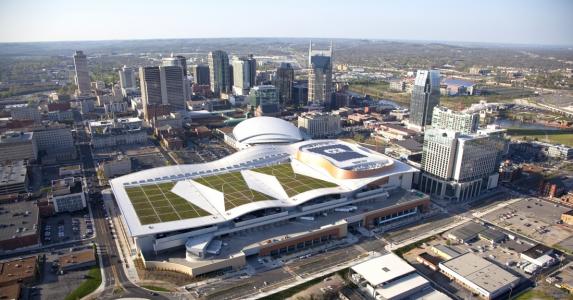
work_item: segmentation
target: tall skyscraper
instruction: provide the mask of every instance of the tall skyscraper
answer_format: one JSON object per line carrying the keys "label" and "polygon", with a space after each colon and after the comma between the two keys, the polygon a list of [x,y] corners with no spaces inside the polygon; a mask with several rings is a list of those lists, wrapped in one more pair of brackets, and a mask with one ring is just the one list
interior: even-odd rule
{"label": "tall skyscraper", "polygon": [[502,155],[506,148],[506,142],[501,131],[488,129],[478,131],[472,134],[464,134],[452,130],[429,127],[425,130],[422,158],[422,173],[419,186],[420,190],[440,199],[456,201],[465,201],[479,196],[482,192],[496,187],[499,176],[497,172]]}
{"label": "tall skyscraper", "polygon": [[170,106],[172,110],[184,110],[186,106],[186,78],[183,77],[183,69],[179,66],[161,66],[160,69],[161,91],[162,99],[162,103]]}
{"label": "tall skyscraper", "polygon": [[[191,86],[189,81],[187,77],[187,59],[183,56],[175,56],[172,52],[171,57],[166,57],[162,59],[162,67],[179,67],[182,71],[181,75],[182,79],[182,83],[184,90],[184,94],[185,100],[190,100],[191,92]],[[171,72],[175,72],[172,69]]]}
{"label": "tall skyscraper", "polygon": [[479,124],[479,118],[478,114],[473,113],[469,113],[454,111],[445,107],[441,106],[437,106],[433,109],[432,118],[432,124],[431,122],[433,128],[448,129],[467,134],[475,133],[477,131]]}
{"label": "tall skyscraper", "polygon": [[172,53],[170,57],[164,57],[162,60],[162,65],[165,66],[178,66],[182,68],[183,72],[183,76],[187,77],[187,59],[183,56],[179,56],[181,55],[176,56]]}
{"label": "tall skyscraper", "polygon": [[281,105],[286,106],[291,105],[293,98],[292,94],[294,78],[294,69],[290,63],[281,63],[281,65],[277,68],[276,75],[274,78],[274,84],[277,89],[279,101]]}
{"label": "tall skyscraper", "polygon": [[208,65],[203,65],[200,64],[192,66],[192,74],[194,82],[195,83],[199,85],[209,85],[210,83],[210,70]]}
{"label": "tall skyscraper", "polygon": [[161,66],[157,67],[140,67],[140,80],[142,100],[142,104],[144,108],[145,118],[149,120],[149,116],[146,110],[151,106],[169,105],[171,111],[184,110],[186,106],[186,102],[184,84],[184,79],[182,73],[182,68],[178,66]]}
{"label": "tall skyscraper", "polygon": [[256,73],[257,65],[256,60],[252,54],[251,54],[247,56],[247,61],[249,68],[249,72],[250,78],[249,76],[249,81],[252,87],[256,85]]}
{"label": "tall skyscraper", "polygon": [[410,124],[422,128],[430,124],[433,110],[439,103],[440,91],[440,75],[438,70],[418,70],[413,88],[410,107]]}
{"label": "tall skyscraper", "polygon": [[277,116],[280,112],[280,108],[276,88],[272,85],[259,85],[261,86],[256,86],[251,89],[248,98],[249,104],[251,108],[256,109],[256,116]]}
{"label": "tall skyscraper", "polygon": [[162,105],[162,92],[160,71],[159,67],[140,67],[139,71],[140,85],[141,90],[142,104],[144,111],[145,119],[149,121],[149,117],[148,108],[151,106]]}
{"label": "tall skyscraper", "polygon": [[233,74],[233,92],[238,95],[247,95],[251,87],[255,86],[256,70],[256,62],[253,58],[243,57],[238,57],[233,60],[232,64]]}
{"label": "tall skyscraper", "polygon": [[86,96],[90,95],[91,89],[91,83],[88,66],[87,58],[83,51],[76,51],[73,57],[74,61],[75,71],[76,75],[75,76],[75,82],[77,86],[77,94],[81,96]]}
{"label": "tall skyscraper", "polygon": [[329,103],[333,92],[332,78],[333,58],[333,48],[331,43],[329,51],[323,50],[313,50],[311,41],[309,48],[309,64],[308,103],[317,106],[324,106]]}
{"label": "tall skyscraper", "polygon": [[121,89],[123,90],[136,88],[136,85],[135,70],[124,65],[118,72],[119,73],[120,85]]}
{"label": "tall skyscraper", "polygon": [[229,67],[229,63],[228,56],[226,52],[219,50],[209,52],[208,56],[208,60],[210,72],[210,80],[211,90],[214,95],[218,96],[222,93],[226,93],[231,89],[230,80]]}

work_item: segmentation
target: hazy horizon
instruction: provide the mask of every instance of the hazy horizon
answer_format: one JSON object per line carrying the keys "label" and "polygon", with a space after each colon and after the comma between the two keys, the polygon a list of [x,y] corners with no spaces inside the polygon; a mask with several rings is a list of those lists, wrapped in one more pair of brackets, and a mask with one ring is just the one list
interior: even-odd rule
{"label": "hazy horizon", "polygon": [[464,0],[424,1],[418,0],[401,2],[368,0],[350,4],[345,1],[292,1],[271,3],[259,0],[237,2],[225,0],[213,1],[191,1],[169,0],[159,2],[151,1],[119,1],[105,0],[101,1],[61,0],[41,2],[30,0],[5,0],[0,2],[0,36],[0,43],[111,41],[134,40],[228,38],[296,38],[353,39],[415,41],[432,41],[454,43],[566,46],[573,46],[573,1],[559,0],[544,2],[532,0],[521,1],[511,0],[500,2],[489,0],[479,2]]}

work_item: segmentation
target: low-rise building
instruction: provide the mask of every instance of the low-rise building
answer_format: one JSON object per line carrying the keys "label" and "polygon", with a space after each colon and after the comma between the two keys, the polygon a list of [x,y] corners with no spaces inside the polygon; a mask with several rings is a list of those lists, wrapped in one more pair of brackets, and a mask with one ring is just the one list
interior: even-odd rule
{"label": "low-rise building", "polygon": [[465,288],[485,299],[493,299],[512,289],[518,285],[520,278],[512,274],[491,262],[472,253],[468,252],[446,261],[439,264],[441,272],[451,279],[456,281]]}
{"label": "low-rise building", "polygon": [[[436,292],[431,286],[428,280],[419,275],[413,267],[392,252],[351,267],[351,279],[368,297],[368,299],[416,299],[423,298],[423,295]],[[439,293],[439,299],[449,299],[446,295]]]}
{"label": "low-rise building", "polygon": [[110,178],[131,173],[132,169],[132,165],[131,158],[124,156],[120,156],[116,158],[117,159],[102,162],[99,166],[101,171],[106,178]]}
{"label": "low-rise building", "polygon": [[125,113],[129,110],[128,109],[129,106],[127,102],[120,101],[122,102],[115,102],[105,103],[104,105],[104,109],[106,114],[119,113]]}
{"label": "low-rise building", "polygon": [[313,112],[309,113],[305,113],[298,117],[298,128],[309,136],[313,138],[336,136],[341,132],[341,119],[339,115],[332,114],[326,113]]}
{"label": "low-rise building", "polygon": [[8,131],[0,136],[0,162],[12,161],[21,160],[36,160],[38,156],[38,152],[37,145],[32,132],[20,132]]}
{"label": "low-rise building", "polygon": [[48,200],[53,204],[55,213],[66,212],[71,212],[83,209],[87,206],[85,195],[83,188],[83,179],[80,177],[69,177],[62,179],[52,181],[52,189],[48,196]]}
{"label": "low-rise building", "polygon": [[569,225],[573,225],[573,210],[569,210],[571,211],[564,212],[561,216],[561,218],[560,218],[562,222]]}
{"label": "low-rise building", "polygon": [[441,85],[443,88],[440,89],[441,94],[445,96],[455,96],[470,95],[474,95],[475,89],[475,83],[465,80],[453,78],[448,78],[443,81]]}
{"label": "low-rise building", "polygon": [[441,258],[445,260],[448,260],[458,256],[462,254],[458,251],[446,245],[438,244],[439,245],[435,245],[430,248],[433,253],[437,255]]}
{"label": "low-rise building", "polygon": [[465,243],[469,242],[478,238],[484,240],[488,241],[493,244],[494,243],[499,243],[507,239],[507,235],[500,231],[486,227],[486,226],[473,222],[469,222],[459,226],[454,229],[447,234],[448,238],[461,243]]}
{"label": "low-rise building", "polygon": [[21,288],[20,284],[16,283],[8,285],[7,285],[0,288],[0,299],[7,300],[16,300],[20,299],[21,292]]}
{"label": "low-rise building", "polygon": [[385,149],[385,153],[399,158],[408,158],[409,156],[422,153],[423,145],[415,140],[413,139],[406,139],[404,140],[398,140],[392,141],[392,143]]}
{"label": "low-rise building", "polygon": [[34,140],[36,141],[38,150],[42,155],[42,161],[56,161],[56,162],[73,160],[77,158],[77,151],[74,143],[74,139],[72,133],[72,128],[63,124],[55,123],[50,123],[32,128],[34,135]]}
{"label": "low-rise building", "polygon": [[73,252],[60,256],[58,260],[59,262],[59,269],[64,272],[68,272],[68,271],[80,269],[96,265],[96,257],[93,249],[86,250]]}
{"label": "low-rise building", "polygon": [[82,171],[81,169],[81,165],[77,164],[79,165],[73,165],[60,167],[59,170],[59,176],[62,177],[67,177],[76,175],[80,175]]}
{"label": "low-rise building", "polygon": [[35,281],[38,273],[37,258],[36,256],[29,256],[31,257],[20,258],[12,260],[0,262],[0,289],[16,284],[23,284],[30,283]]}
{"label": "low-rise building", "polygon": [[38,228],[40,219],[39,218],[39,209],[35,202],[29,201],[12,201],[0,203],[0,250],[5,251],[25,247],[39,245],[40,239]]}
{"label": "low-rise building", "polygon": [[13,194],[23,193],[27,192],[28,180],[27,171],[27,167],[24,161],[14,161],[0,164],[0,195]]}
{"label": "low-rise building", "polygon": [[40,112],[37,107],[32,107],[27,104],[16,104],[12,105],[6,105],[5,110],[9,111],[12,119],[17,120],[31,120],[35,122],[41,122],[41,116]]}
{"label": "low-rise building", "polygon": [[114,147],[119,145],[142,144],[147,142],[148,138],[147,132],[142,126],[142,120],[137,118],[127,118],[123,119],[118,119],[94,122],[90,122],[90,133],[93,147],[97,148]]}
{"label": "low-rise building", "polygon": [[520,257],[525,260],[539,267],[545,267],[553,264],[556,260],[550,255],[553,254],[553,249],[548,247],[541,244],[538,244],[521,253]]}
{"label": "low-rise building", "polygon": [[376,135],[381,137],[388,141],[391,140],[404,140],[412,138],[418,134],[416,131],[409,129],[403,126],[392,124],[381,124],[376,131]]}
{"label": "low-rise building", "polygon": [[565,194],[567,190],[565,185],[561,179],[559,178],[553,178],[551,179],[542,181],[539,188],[539,195],[543,197],[553,198],[557,198]]}
{"label": "low-rise building", "polygon": [[423,252],[417,256],[416,260],[434,271],[440,270],[439,269],[439,263],[443,261],[444,260],[439,257],[438,257],[428,254],[427,252]]}

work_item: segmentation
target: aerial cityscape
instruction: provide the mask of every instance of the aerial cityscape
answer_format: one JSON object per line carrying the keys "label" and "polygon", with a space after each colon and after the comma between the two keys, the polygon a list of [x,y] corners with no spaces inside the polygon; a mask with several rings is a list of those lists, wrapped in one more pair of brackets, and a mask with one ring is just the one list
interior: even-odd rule
{"label": "aerial cityscape", "polygon": [[566,0],[542,1],[354,1],[178,1],[57,1],[7,0],[0,4],[0,299],[44,300],[107,299],[388,299],[573,299],[573,13],[573,2]]}

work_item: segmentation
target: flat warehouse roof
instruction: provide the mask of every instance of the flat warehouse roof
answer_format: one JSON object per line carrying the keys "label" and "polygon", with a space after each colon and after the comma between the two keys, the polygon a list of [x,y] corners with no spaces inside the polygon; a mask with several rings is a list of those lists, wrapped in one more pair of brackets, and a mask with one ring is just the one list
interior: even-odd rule
{"label": "flat warehouse roof", "polygon": [[494,293],[510,284],[515,283],[520,279],[515,276],[487,260],[476,255],[468,252],[444,262],[440,264],[460,276],[471,282],[490,293]]}
{"label": "flat warehouse roof", "polygon": [[360,275],[373,286],[377,286],[412,272],[416,272],[414,268],[395,254],[389,253],[364,262],[352,267],[352,270],[356,273]]}

